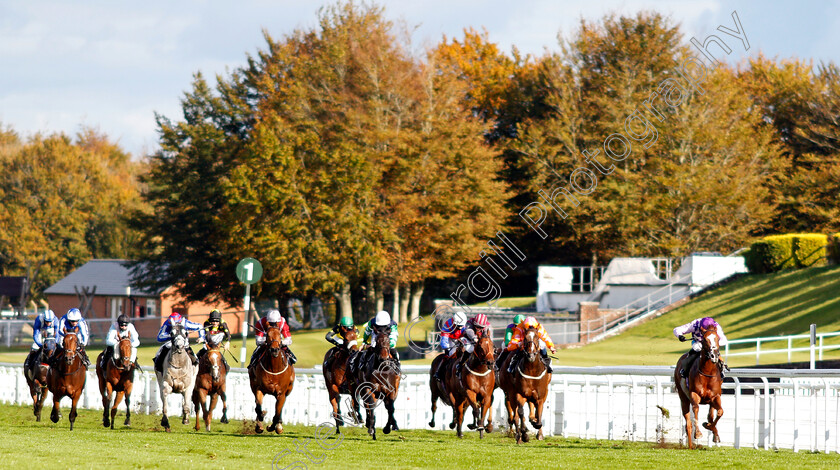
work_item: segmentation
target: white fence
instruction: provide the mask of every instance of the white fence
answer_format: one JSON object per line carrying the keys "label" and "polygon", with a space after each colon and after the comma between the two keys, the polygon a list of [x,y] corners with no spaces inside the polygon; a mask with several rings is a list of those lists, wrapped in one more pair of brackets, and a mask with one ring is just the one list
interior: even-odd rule
{"label": "white fence", "polygon": [[[598,367],[590,368],[556,367],[543,416],[544,434],[601,439],[658,442],[682,442],[684,431],[679,399],[674,391],[672,367]],[[758,449],[784,448],[825,452],[840,452],[840,370],[734,369],[724,385],[723,407],[725,412],[718,425],[722,445],[738,447],[748,446]],[[298,369],[294,389],[284,408],[284,422],[312,425],[333,421],[321,370]],[[396,407],[396,418],[400,427],[406,429],[426,429],[431,417],[428,366],[405,366]],[[249,387],[247,374],[241,369],[233,369],[227,378],[228,416],[235,419],[255,419],[254,400]],[[16,364],[0,364],[0,402],[32,405],[21,366]],[[132,411],[153,414],[161,410],[156,379],[153,372],[145,368],[136,378],[132,399]],[[95,373],[91,371],[80,403],[83,408],[102,409]],[[498,429],[506,420],[502,392],[495,390],[493,416]],[[437,429],[449,432],[448,425],[452,418],[452,410],[440,402],[437,415]],[[180,396],[170,396],[169,411],[175,416],[180,415]],[[273,415],[274,399],[266,396],[264,403],[268,421]],[[380,406],[376,410],[379,427],[385,424],[385,409]],[[709,432],[704,430],[703,442],[711,442]],[[707,407],[701,406],[701,422],[706,417]],[[215,420],[221,417],[220,405],[214,413]],[[349,406],[343,401],[341,410],[346,414]],[[471,414],[467,412],[466,423],[472,422]],[[69,399],[64,398],[62,406],[69,406]]]}
{"label": "white fence", "polygon": [[[806,342],[810,339],[810,334],[800,334],[798,335],[793,335],[769,337],[749,338],[733,340],[729,340],[725,348],[725,354],[726,358],[738,356],[755,356],[756,360],[756,366],[760,364],[760,355],[787,353],[787,362],[791,362],[793,352],[806,352],[811,350],[810,345],[804,346],[794,347],[793,341]],[[840,332],[829,332],[827,333],[816,333],[816,339],[815,350],[818,354],[817,360],[823,360],[824,351],[838,349],[840,349],[840,344],[827,344],[834,340],[840,340]],[[754,344],[754,349],[747,351],[740,349],[730,352],[731,346],[741,344]],[[773,346],[768,350],[767,345],[773,343],[783,343],[783,347]]]}

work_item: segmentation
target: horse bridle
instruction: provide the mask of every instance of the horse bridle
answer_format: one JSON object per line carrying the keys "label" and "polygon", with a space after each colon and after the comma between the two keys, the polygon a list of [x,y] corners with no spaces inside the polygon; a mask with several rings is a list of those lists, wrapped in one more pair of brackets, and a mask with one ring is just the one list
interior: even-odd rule
{"label": "horse bridle", "polygon": [[[127,370],[130,368],[130,364],[125,366],[118,364],[112,353],[111,357],[111,361],[114,365],[117,370]],[[116,350],[119,346],[123,341],[130,341],[130,337],[122,337],[115,347]],[[121,359],[126,360],[130,360],[130,355],[128,359],[124,357],[120,351]]]}

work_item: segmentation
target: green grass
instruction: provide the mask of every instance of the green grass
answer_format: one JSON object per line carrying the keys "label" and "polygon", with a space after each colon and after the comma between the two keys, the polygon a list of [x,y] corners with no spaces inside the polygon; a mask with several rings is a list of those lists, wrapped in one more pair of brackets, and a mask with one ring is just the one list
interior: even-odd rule
{"label": "green grass", "polygon": [[[673,336],[672,329],[699,317],[712,316],[721,324],[728,339],[786,335],[808,333],[811,322],[817,324],[817,332],[840,332],[840,267],[819,267],[764,275],[750,275],[703,295],[682,307],[633,328],[615,337],[583,347],[559,351],[560,364],[580,366],[617,365],[673,365],[688,348],[688,343],[681,343]],[[761,364],[788,362],[786,353],[761,356]],[[734,366],[755,365],[755,356],[732,357],[728,362]],[[840,359],[840,350],[825,352],[825,359]],[[775,349],[786,347],[786,342],[763,345],[762,349]],[[793,361],[808,361],[808,352],[794,354]],[[806,346],[808,342],[804,339],[793,346]],[[840,338],[834,338],[832,344],[840,344]]]}
{"label": "green grass", "polygon": [[[323,450],[315,440],[315,427],[286,425],[284,435],[253,434],[253,422],[232,421],[228,426],[213,422],[212,432],[197,432],[175,421],[170,434],[159,428],[159,417],[133,414],[131,428],[122,426],[123,413],[118,414],[115,430],[102,429],[101,412],[81,410],[76,421],[76,428],[70,432],[67,419],[68,409],[63,410],[64,418],[55,425],[46,419],[36,423],[29,407],[1,405],[0,422],[4,438],[0,440],[0,453],[5,468],[204,468],[214,469],[249,468],[271,468],[272,460],[287,448],[294,453],[297,441],[303,451],[303,443],[310,438],[307,448],[320,463],[306,462],[309,469],[380,468],[449,468],[453,469],[484,468],[645,468],[668,469],[701,468],[759,468],[763,470],[799,468],[820,469],[838,468],[840,456],[834,454],[723,448],[703,448],[690,450],[671,445],[551,437],[519,446],[511,439],[495,431],[479,441],[476,432],[467,432],[464,439],[457,439],[452,431],[398,431],[385,436],[378,430],[378,440],[373,442],[361,428],[344,428],[344,438],[333,450]],[[276,462],[278,469],[306,459],[300,454],[282,456]],[[330,437],[330,446],[336,445]]]}

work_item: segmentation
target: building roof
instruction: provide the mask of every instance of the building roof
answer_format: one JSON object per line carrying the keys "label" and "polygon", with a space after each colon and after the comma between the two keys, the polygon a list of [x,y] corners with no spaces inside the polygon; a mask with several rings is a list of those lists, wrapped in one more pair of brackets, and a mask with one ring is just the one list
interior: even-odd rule
{"label": "building roof", "polygon": [[[130,271],[128,267],[129,260],[94,259],[88,262],[45,290],[46,295],[57,294],[76,295],[76,286],[80,291],[84,287],[91,287],[96,286],[95,294],[101,296],[126,296],[126,287],[130,286]],[[158,293],[146,291],[131,285],[131,296],[156,297]]]}

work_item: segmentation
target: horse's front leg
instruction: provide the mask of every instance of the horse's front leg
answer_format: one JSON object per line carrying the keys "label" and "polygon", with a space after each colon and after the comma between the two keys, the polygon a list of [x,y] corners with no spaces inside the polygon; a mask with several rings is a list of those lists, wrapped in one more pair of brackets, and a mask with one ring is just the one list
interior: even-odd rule
{"label": "horse's front leg", "polygon": [[713,443],[720,443],[720,439],[716,427],[717,422],[720,420],[723,414],[722,401],[721,396],[717,395],[712,401],[709,406],[709,410],[707,418],[707,423],[703,423],[705,427],[713,432]]}
{"label": "horse's front leg", "polygon": [[77,416],[77,404],[82,393],[81,389],[76,392],[76,394],[72,398],[72,404],[70,414],[69,412],[70,430],[72,431],[74,427],[74,423]]}
{"label": "horse's front leg", "polygon": [[194,430],[199,432],[200,428],[200,419],[202,412],[206,415],[206,390],[201,387],[194,389],[192,397],[193,404],[196,413]]}
{"label": "horse's front leg", "polygon": [[272,424],[266,429],[269,433],[273,431],[280,435],[284,431],[282,423],[282,411],[285,401],[286,397],[284,393],[279,392],[275,395],[276,399],[275,410],[275,414],[272,420]]}
{"label": "horse's front leg", "polygon": [[203,412],[206,429],[209,432],[211,429],[212,413],[218,403],[219,395],[218,393],[213,393],[211,397],[210,405],[206,411],[202,410]]}
{"label": "horse's front leg", "polygon": [[264,395],[261,390],[258,389],[254,391],[256,406],[256,417],[255,432],[259,434],[263,432],[263,421],[265,416],[265,412],[262,408],[262,403]]}
{"label": "horse's front leg", "polygon": [[194,384],[183,391],[182,396],[183,396],[182,407],[182,424],[185,425],[189,424],[192,408],[192,399],[194,387]]}
{"label": "horse's front leg", "polygon": [[702,432],[698,423],[699,417],[699,410],[700,396],[692,392],[691,395],[691,406],[693,413],[692,421],[694,432],[694,439],[699,440],[703,436]]}
{"label": "horse's front leg", "polygon": [[39,422],[41,421],[41,416],[44,402],[45,402],[47,391],[45,386],[43,387],[37,384],[38,390],[38,399],[35,403],[35,411],[36,421]]}
{"label": "horse's front leg", "polygon": [[170,424],[168,418],[168,410],[167,399],[168,395],[172,392],[170,384],[168,382],[164,382],[160,388],[160,393],[162,405],[162,416],[160,424],[163,426],[166,432],[171,432]]}
{"label": "horse's front leg", "polygon": [[131,426],[130,396],[133,389],[133,382],[130,380],[126,382],[124,389],[125,389],[126,416],[124,423],[125,426]]}
{"label": "horse's front leg", "polygon": [[526,425],[524,408],[525,408],[525,397],[519,397],[517,401],[517,413],[519,420],[519,439],[516,443],[528,443],[529,439]]}
{"label": "horse's front leg", "polygon": [[53,393],[53,407],[50,415],[50,419],[53,423],[57,423],[61,419],[60,406],[60,397],[55,393]]}
{"label": "horse's front leg", "polygon": [[387,395],[384,398],[384,405],[388,413],[387,423],[383,430],[384,434],[389,434],[393,430],[399,430],[394,415],[394,397]]}
{"label": "horse's front leg", "polygon": [[117,414],[118,410],[118,405],[122,402],[125,392],[116,392],[110,413],[111,422],[109,428],[114,429],[115,418]]}
{"label": "horse's front leg", "polygon": [[102,422],[103,426],[107,428],[111,426],[110,420],[109,413],[111,406],[111,399],[113,391],[111,383],[105,382],[105,389],[102,394],[103,414],[103,418]]}
{"label": "horse's front leg", "polygon": [[224,424],[230,423],[229,422],[227,415],[226,397],[226,393],[223,386],[223,388],[219,391],[219,395],[222,401],[223,411],[222,418],[221,416],[220,422]]}
{"label": "horse's front leg", "polygon": [[690,408],[691,406],[690,402],[682,396],[680,396],[681,400],[681,405],[682,413],[684,417],[685,421],[685,427],[687,439],[687,444],[689,449],[693,449],[693,433]]}

